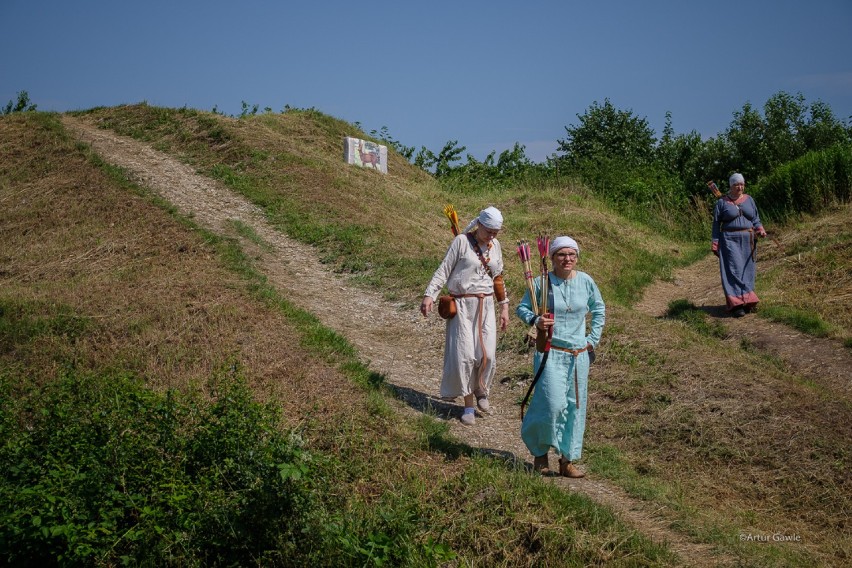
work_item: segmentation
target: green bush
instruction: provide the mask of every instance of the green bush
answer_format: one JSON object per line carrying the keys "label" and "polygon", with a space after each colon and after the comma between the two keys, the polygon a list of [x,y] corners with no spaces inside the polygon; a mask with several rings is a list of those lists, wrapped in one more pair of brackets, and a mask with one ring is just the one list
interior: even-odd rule
{"label": "green bush", "polygon": [[684,240],[701,240],[710,233],[709,215],[703,202],[688,193],[679,179],[659,165],[650,164],[634,167],[625,166],[619,159],[600,158],[580,162],[575,171],[586,185],[592,188],[593,192],[605,200],[626,217],[659,231],[665,235]]}
{"label": "green bush", "polygon": [[818,213],[839,202],[847,202],[852,196],[852,145],[845,144],[834,146],[826,150],[811,152],[774,170],[772,174],[763,179],[751,193],[758,202],[761,209],[761,213],[776,219],[783,219],[800,212]]}
{"label": "green bush", "polygon": [[130,377],[71,373],[60,380],[15,401],[5,380],[0,395],[0,433],[3,437],[0,466],[4,474],[0,486],[0,561],[11,565],[94,564],[213,564],[246,565],[297,553],[296,542],[305,550],[317,549],[305,540],[322,537],[322,530],[308,527],[313,504],[309,459],[295,438],[280,429],[273,409],[252,402],[248,388],[238,379],[219,380],[209,401],[198,395],[154,392]]}

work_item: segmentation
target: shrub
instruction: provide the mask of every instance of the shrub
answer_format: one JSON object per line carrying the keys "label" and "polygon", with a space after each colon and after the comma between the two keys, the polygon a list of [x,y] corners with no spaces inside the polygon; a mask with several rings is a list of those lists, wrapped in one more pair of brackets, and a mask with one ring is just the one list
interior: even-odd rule
{"label": "shrub", "polygon": [[0,431],[3,435],[0,464],[4,474],[0,487],[0,562],[16,565],[151,563],[246,565],[295,550],[297,538],[303,547],[308,535],[322,536],[322,530],[306,530],[312,505],[308,457],[295,438],[279,428],[273,409],[252,402],[248,388],[236,378],[217,382],[212,399],[172,392],[156,393],[129,376],[84,375],[74,372],[20,400],[13,400],[7,387],[0,394]]}
{"label": "shrub", "polygon": [[796,160],[781,166],[759,183],[752,193],[761,208],[761,212],[778,219],[783,219],[797,212],[818,213],[836,203],[848,201],[852,195],[852,145],[842,144],[820,151],[811,152]]}
{"label": "shrub", "polygon": [[22,91],[17,94],[17,100],[15,101],[10,100],[2,110],[2,114],[6,115],[19,112],[32,112],[37,110],[37,105],[30,102],[28,91]]}

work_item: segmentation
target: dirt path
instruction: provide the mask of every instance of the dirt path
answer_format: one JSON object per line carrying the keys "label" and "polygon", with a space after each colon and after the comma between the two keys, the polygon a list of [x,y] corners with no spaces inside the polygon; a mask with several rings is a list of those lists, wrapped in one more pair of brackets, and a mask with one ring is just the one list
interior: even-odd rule
{"label": "dirt path", "polygon": [[[812,337],[781,324],[771,322],[752,313],[742,318],[733,318],[725,311],[725,303],[720,281],[718,260],[710,254],[705,259],[676,272],[672,281],[656,283],[647,289],[636,309],[655,317],[664,317],[670,301],[677,299],[686,299],[723,324],[730,334],[725,341],[736,347],[745,342],[758,351],[770,354],[780,359],[791,372],[815,382],[847,398],[852,390],[852,354],[839,341]],[[758,260],[758,276],[777,262],[784,261],[780,259],[764,262]],[[776,246],[769,243],[766,247]]]}
{"label": "dirt path", "polygon": [[[437,400],[442,363],[444,323],[436,316],[423,319],[417,310],[389,304],[378,295],[351,286],[345,277],[334,274],[319,262],[314,249],[296,242],[271,227],[259,209],[218,182],[196,174],[192,168],[139,142],[98,128],[82,119],[64,116],[62,121],[70,131],[108,162],[124,169],[134,181],[154,191],[200,225],[215,232],[237,237],[232,223],[239,222],[250,227],[269,247],[259,247],[245,239],[241,243],[256,256],[270,283],[285,294],[288,300],[317,316],[323,324],[339,333],[355,346],[374,371],[384,374],[412,413],[433,408],[439,417],[448,419],[452,433],[460,440],[484,451],[528,464],[529,456],[520,439],[515,393],[495,384],[491,398],[494,414],[481,418],[473,428],[463,426],[455,419],[461,408]],[[631,498],[620,489],[594,477],[588,476],[580,481],[554,477],[547,479],[561,487],[582,493],[615,511],[638,532],[659,543],[667,543],[688,566],[716,566],[730,562],[713,555],[710,546],[692,542],[685,535],[675,532],[644,502]],[[313,282],[312,288],[325,290],[321,298],[305,288],[304,282]]]}

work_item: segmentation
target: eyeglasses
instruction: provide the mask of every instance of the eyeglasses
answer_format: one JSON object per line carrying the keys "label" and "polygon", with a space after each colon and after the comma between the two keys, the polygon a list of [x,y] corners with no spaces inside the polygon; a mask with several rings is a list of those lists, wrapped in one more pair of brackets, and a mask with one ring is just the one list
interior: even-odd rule
{"label": "eyeglasses", "polygon": [[562,260],[567,258],[570,259],[575,259],[577,258],[577,254],[573,253],[556,253],[555,256],[557,259]]}

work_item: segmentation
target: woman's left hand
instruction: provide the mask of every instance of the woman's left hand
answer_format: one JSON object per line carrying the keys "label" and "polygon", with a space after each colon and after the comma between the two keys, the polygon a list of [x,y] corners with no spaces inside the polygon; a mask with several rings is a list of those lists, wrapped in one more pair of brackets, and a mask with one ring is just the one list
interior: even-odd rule
{"label": "woman's left hand", "polygon": [[508,303],[504,304],[501,304],[500,315],[500,330],[504,331],[507,329],[509,321],[509,307]]}

